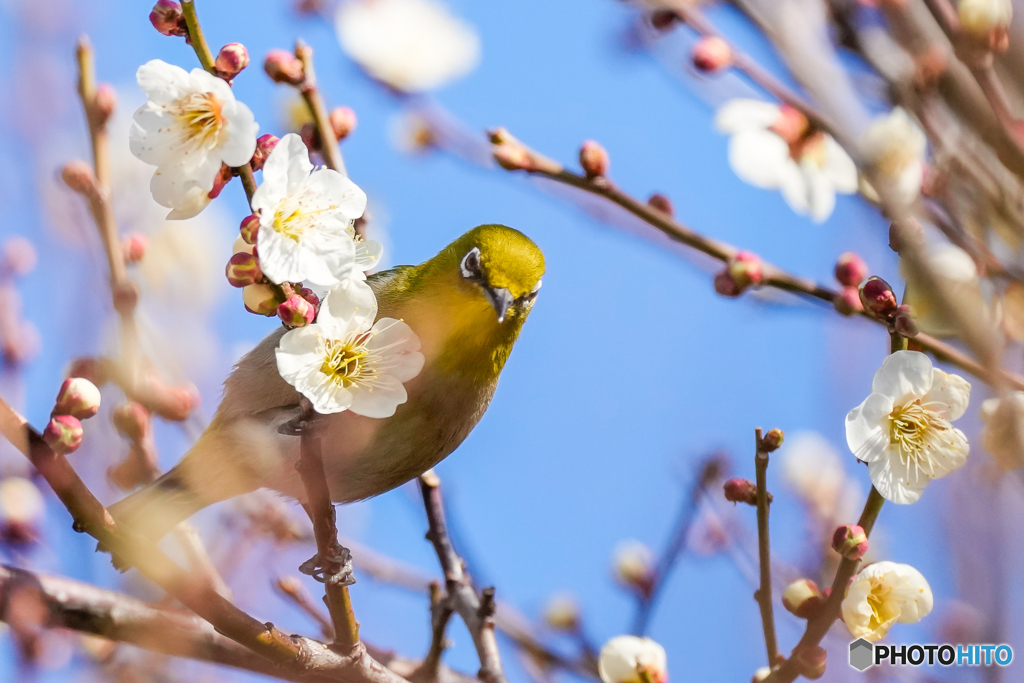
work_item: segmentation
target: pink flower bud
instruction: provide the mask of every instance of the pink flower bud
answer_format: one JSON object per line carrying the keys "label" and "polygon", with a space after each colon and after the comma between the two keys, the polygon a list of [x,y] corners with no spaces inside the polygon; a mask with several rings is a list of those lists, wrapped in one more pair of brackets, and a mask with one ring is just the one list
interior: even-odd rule
{"label": "pink flower bud", "polygon": [[37,260],[36,250],[31,242],[24,237],[15,236],[6,240],[3,245],[0,261],[2,270],[16,276],[23,276],[29,273],[35,268]]}
{"label": "pink flower bud", "polygon": [[904,337],[911,338],[918,336],[920,330],[912,309],[909,305],[902,305],[898,307],[893,319],[893,326],[896,332]]}
{"label": "pink flower bud", "polygon": [[315,151],[320,151],[322,146],[320,137],[315,125],[311,122],[307,122],[300,127],[299,134],[302,141],[308,150]]}
{"label": "pink flower bud", "polygon": [[822,647],[810,645],[812,646],[797,646],[793,651],[791,657],[795,664],[796,668],[800,675],[812,680],[819,678],[824,674],[826,667],[826,652]]}
{"label": "pink flower bud", "polygon": [[98,412],[101,401],[100,390],[90,380],[80,377],[73,377],[65,380],[58,394],[53,411],[53,415],[70,415],[79,419],[87,419],[93,416]]}
{"label": "pink flower bud", "polygon": [[278,316],[286,326],[290,328],[301,327],[306,325],[312,323],[315,317],[315,311],[313,305],[299,294],[293,294],[282,303],[278,305],[276,311]]}
{"label": "pink flower bud", "polygon": [[188,32],[186,22],[179,3],[169,0],[158,0],[149,16],[152,25],[162,34],[168,36],[187,36]]}
{"label": "pink flower bud", "polygon": [[732,53],[729,44],[718,36],[703,37],[695,43],[692,53],[692,63],[697,70],[707,73],[717,72],[731,65],[732,61]]}
{"label": "pink flower bud", "polygon": [[321,302],[318,296],[309,288],[301,288],[297,294],[307,301],[314,308],[314,321],[319,313]]}
{"label": "pink flower bud", "polygon": [[729,263],[727,267],[733,280],[741,291],[752,285],[759,285],[763,278],[763,271],[760,257],[748,251],[740,251]]}
{"label": "pink flower bud", "polygon": [[592,140],[585,140],[581,146],[579,153],[579,158],[581,166],[588,178],[602,177],[606,175],[609,167],[609,157],[605,149],[598,143]]}
{"label": "pink flower bud", "polygon": [[93,111],[98,123],[102,125],[106,124],[116,109],[117,99],[116,90],[108,83],[101,83],[97,87],[93,103]]}
{"label": "pink flower bud", "polygon": [[277,308],[281,302],[278,297],[277,291],[272,286],[261,284],[252,284],[243,288],[243,300],[246,310],[252,313],[267,316],[272,316],[276,314]]}
{"label": "pink flower bud", "polygon": [[279,138],[271,134],[265,134],[257,138],[256,149],[250,163],[253,170],[257,171],[262,169],[266,160],[279,141]]}
{"label": "pink flower bud", "polygon": [[661,32],[669,29],[680,19],[674,11],[666,9],[658,9],[651,13],[650,17],[650,21],[653,27]]}
{"label": "pink flower bud", "polygon": [[165,384],[158,378],[152,376],[137,394],[136,398],[151,412],[167,420],[176,421],[184,421],[199,403],[199,396],[194,386],[173,386]]}
{"label": "pink flower bud", "polygon": [[532,160],[527,150],[520,145],[515,143],[502,143],[494,146],[492,150],[493,159],[503,168],[507,170],[528,170],[532,168]]}
{"label": "pink flower bud", "polygon": [[782,597],[782,603],[786,610],[798,617],[805,619],[810,619],[817,615],[825,604],[825,600],[818,586],[814,581],[807,579],[801,579],[790,584],[784,591]]}
{"label": "pink flower bud", "polygon": [[863,528],[857,525],[845,525],[837,528],[834,533],[832,541],[832,548],[844,558],[852,560],[861,560],[868,551],[869,545],[867,536]]}
{"label": "pink flower bud", "polygon": [[674,215],[674,208],[670,200],[666,195],[659,193],[654,193],[648,198],[647,203],[649,206],[671,217]]}
{"label": "pink flower bud", "polygon": [[715,291],[721,295],[728,297],[737,297],[742,293],[742,289],[738,285],[732,276],[728,267],[725,268],[714,275],[714,285]]}
{"label": "pink flower bud", "polygon": [[256,244],[260,220],[257,215],[252,214],[242,219],[240,226],[240,234],[242,239],[247,244],[252,245]]}
{"label": "pink flower bud", "polygon": [[744,503],[755,507],[757,503],[757,490],[756,486],[752,481],[742,478],[734,478],[726,481],[724,485],[724,494],[727,501],[738,503]]}
{"label": "pink flower bud", "polygon": [[257,256],[243,252],[233,254],[226,267],[226,276],[231,286],[241,288],[259,283],[264,278]]}
{"label": "pink flower bud", "polygon": [[120,434],[131,441],[136,442],[140,441],[150,429],[151,418],[148,410],[140,404],[135,402],[130,402],[116,408],[113,412],[111,418],[115,427]]}
{"label": "pink flower bud", "polygon": [[96,190],[96,179],[92,168],[85,162],[81,160],[74,160],[69,162],[62,168],[61,175],[62,179],[68,187],[74,191],[87,196]]}
{"label": "pink flower bud", "polygon": [[778,118],[770,125],[770,130],[778,135],[791,145],[797,144],[807,136],[810,131],[810,125],[808,119],[802,112],[787,104],[781,104]]}
{"label": "pink flower bud", "polygon": [[220,171],[214,178],[214,183],[212,188],[207,195],[211,199],[217,198],[224,188],[234,176],[234,170],[222,163]]}
{"label": "pink flower bud", "polygon": [[843,315],[852,315],[863,310],[863,305],[861,301],[860,292],[857,287],[843,287],[833,302],[834,308]]}
{"label": "pink flower bud", "polygon": [[113,286],[112,296],[114,308],[120,314],[125,315],[134,311],[138,301],[139,293],[138,286],[133,282],[127,281]]}
{"label": "pink flower bud", "polygon": [[55,415],[49,422],[43,432],[43,439],[52,450],[60,456],[74,451],[80,446],[84,433],[81,423],[78,418],[70,415]]}
{"label": "pink flower bud", "polygon": [[149,242],[147,237],[139,233],[131,233],[121,242],[123,257],[126,263],[135,263],[143,259],[147,250]]}
{"label": "pink flower bud", "polygon": [[221,77],[230,80],[248,66],[249,62],[249,55],[247,50],[243,44],[239,43],[229,43],[221,48],[215,60],[215,68]]}
{"label": "pink flower bud", "polygon": [[770,453],[775,451],[782,445],[784,438],[784,432],[781,430],[776,428],[770,430],[762,437],[761,446],[765,452]]}
{"label": "pink flower bud", "polygon": [[873,276],[866,281],[860,290],[861,301],[865,311],[883,320],[887,320],[896,313],[898,306],[895,294],[888,283],[880,278]]}
{"label": "pink flower bud", "polygon": [[336,139],[340,141],[344,139],[354,131],[357,125],[357,117],[355,111],[348,107],[337,107],[330,112],[329,120]]}
{"label": "pink flower bud", "polygon": [[264,64],[265,73],[275,82],[296,86],[302,84],[304,80],[304,72],[302,64],[292,53],[282,49],[274,49],[267,53]]}
{"label": "pink flower bud", "polygon": [[836,280],[842,285],[848,287],[858,287],[868,275],[868,268],[865,262],[858,255],[853,252],[844,252],[837,260],[834,271]]}

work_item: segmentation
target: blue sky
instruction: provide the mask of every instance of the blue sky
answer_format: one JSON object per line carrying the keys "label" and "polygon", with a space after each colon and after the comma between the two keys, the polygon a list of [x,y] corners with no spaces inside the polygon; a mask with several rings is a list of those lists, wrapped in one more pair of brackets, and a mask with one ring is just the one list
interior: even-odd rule
{"label": "blue sky", "polygon": [[[750,298],[726,300],[713,293],[710,272],[658,243],[608,227],[520,176],[472,166],[441,153],[412,158],[392,146],[388,134],[399,105],[345,58],[324,21],[296,18],[286,2],[223,0],[197,3],[211,45],[242,41],[254,62],[236,81],[235,93],[253,109],[263,132],[281,133],[281,104],[287,95],[261,72],[262,55],[301,36],[314,46],[321,85],[330,104],[354,107],[359,129],[342,146],[349,172],[387,222],[390,263],[418,263],[477,223],[505,223],[523,231],[541,246],[548,261],[543,290],[506,369],[490,411],[462,447],[438,468],[472,569],[498,587],[498,596],[536,617],[547,595],[569,589],[578,596],[594,639],[600,642],[627,629],[633,602],[609,580],[609,553],[622,538],[638,538],[658,549],[664,542],[695,463],[714,448],[731,452],[739,475],[752,476],[752,428],[815,429],[834,442],[866,489],[867,477],[844,448],[843,418],[865,395],[887,344],[884,331],[808,304],[767,305]],[[885,247],[886,227],[873,209],[858,198],[840,197],[834,215],[822,226],[793,215],[778,194],[747,187],[728,169],[725,138],[712,129],[713,109],[647,54],[628,50],[621,43],[632,13],[623,3],[601,0],[450,3],[482,36],[482,60],[476,72],[435,94],[438,102],[475,130],[503,124],[527,144],[569,165],[582,139],[598,139],[611,154],[611,178],[632,194],[667,193],[682,221],[709,235],[743,246],[792,271],[829,283],[836,255],[854,249],[881,275],[893,276],[896,258]],[[34,180],[54,170],[33,153],[42,143],[19,133],[16,106],[6,103],[0,125],[1,196],[12,215],[0,232],[26,235],[40,248],[40,266],[21,288],[34,297],[26,315],[44,332],[43,352],[26,372],[28,415],[42,425],[67,360],[97,347],[100,324],[79,316],[75,332],[49,311],[67,311],[68,288],[104,285],[99,253],[61,243],[47,226]],[[650,632],[667,647],[674,680],[747,680],[764,656],[751,588],[726,557],[685,557],[672,577]],[[144,6],[89,0],[55,29],[19,32],[14,6],[0,8],[0,55],[10,58],[42,47],[65,75],[42,88],[70,87],[74,36],[87,30],[96,46],[98,78],[131,90],[136,66],[155,57],[192,69],[195,57],[185,43],[153,32]],[[343,531],[390,555],[436,573],[416,495],[403,488],[341,512]],[[428,640],[426,601],[362,579],[352,591],[365,638],[412,656],[425,651]],[[935,516],[944,497],[941,483],[919,505],[882,512],[890,538],[900,538],[891,558],[921,568],[940,597],[950,594],[952,578],[938,548],[944,540]],[[211,375],[191,378],[203,389],[203,412],[211,415],[233,346],[250,344],[272,329],[273,322],[244,313],[235,292],[222,280],[215,323],[221,351]],[[243,571],[255,587],[238,595],[245,608],[288,629],[313,633],[312,625],[263,587],[276,572],[291,572],[312,550],[262,548]],[[47,537],[60,553],[30,556],[35,566],[108,583],[116,579],[83,538],[75,538],[54,500]],[[804,530],[797,503],[777,494],[772,536],[782,557],[798,557]],[[752,53],[775,65],[774,57],[744,22],[724,9],[714,14]],[[237,183],[224,192],[220,242],[228,243],[246,209]],[[477,669],[468,635],[457,625],[449,661],[470,672]],[[53,120],[74,136],[83,132],[74,100],[67,100]],[[186,444],[168,428],[160,444],[165,467],[174,463]],[[779,609],[780,639],[786,652],[799,635],[797,622]],[[0,641],[0,679],[12,664],[10,638]],[[515,660],[505,652],[513,680],[525,680]],[[897,634],[902,643],[923,631],[914,626]],[[782,494],[777,471],[769,470],[769,485]],[[17,85],[17,74],[6,73],[4,88]],[[47,0],[56,13],[71,5]],[[752,529],[753,511],[739,516]],[[685,31],[669,39],[685,45]]]}

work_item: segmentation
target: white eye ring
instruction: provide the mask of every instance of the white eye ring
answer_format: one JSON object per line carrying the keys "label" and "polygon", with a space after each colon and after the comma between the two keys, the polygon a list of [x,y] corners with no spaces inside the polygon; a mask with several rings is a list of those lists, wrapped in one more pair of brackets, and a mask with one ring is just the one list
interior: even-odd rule
{"label": "white eye ring", "polygon": [[464,257],[459,265],[464,278],[475,278],[480,276],[480,249],[474,246]]}
{"label": "white eye ring", "polygon": [[539,279],[538,281],[530,293],[534,294],[538,292],[542,285],[542,279]]}

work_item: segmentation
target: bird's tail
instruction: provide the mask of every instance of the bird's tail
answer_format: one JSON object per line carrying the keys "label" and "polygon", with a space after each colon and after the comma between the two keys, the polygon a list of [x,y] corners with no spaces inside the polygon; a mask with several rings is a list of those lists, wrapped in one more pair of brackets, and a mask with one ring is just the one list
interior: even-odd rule
{"label": "bird's tail", "polygon": [[213,502],[206,500],[189,486],[187,478],[183,477],[180,467],[175,467],[150,484],[110,507],[109,510],[118,525],[126,528],[133,534],[137,534],[157,542],[178,524]]}

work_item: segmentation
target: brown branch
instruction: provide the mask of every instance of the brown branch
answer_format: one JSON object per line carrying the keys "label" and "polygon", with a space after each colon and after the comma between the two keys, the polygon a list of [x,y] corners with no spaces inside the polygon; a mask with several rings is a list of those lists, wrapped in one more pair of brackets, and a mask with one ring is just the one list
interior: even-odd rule
{"label": "brown branch", "polygon": [[447,595],[452,610],[458,613],[465,623],[472,637],[481,665],[478,676],[485,683],[506,683],[495,636],[495,613],[494,588],[486,588],[478,595],[464,569],[463,562],[454,549],[447,531],[439,478],[432,470],[420,476],[419,482],[428,520],[429,529],[426,537],[433,545],[445,577]]}
{"label": "brown branch", "polygon": [[313,524],[318,554],[299,569],[305,573],[309,573],[325,584],[325,595],[324,600],[330,614],[337,648],[350,649],[359,642],[358,624],[353,613],[348,587],[354,580],[351,575],[350,552],[339,544],[337,538],[336,515],[326,480],[321,451],[321,438],[316,421],[316,415],[309,402],[303,401],[304,407],[297,426],[301,433],[301,457],[296,467],[301,476],[307,496],[307,510]]}
{"label": "brown branch", "polygon": [[[613,203],[655,228],[671,239],[722,262],[731,261],[740,250],[731,244],[703,235],[676,221],[669,215],[629,195],[601,176],[591,178],[568,171],[559,164],[527,147],[502,128],[490,133],[492,141],[498,148],[509,146],[522,153],[516,158],[520,165],[508,170],[522,170],[529,174],[543,177],[563,185],[573,187]],[[952,346],[927,334],[920,334],[914,338],[916,344],[942,361],[952,364],[990,384],[1006,383],[1016,389],[1024,390],[1024,377],[1003,370],[991,371],[976,360]],[[839,293],[807,279],[796,276],[768,262],[762,262],[763,274],[762,285],[832,304],[839,298]],[[862,315],[878,324],[886,324],[867,314]]]}
{"label": "brown branch", "polygon": [[761,427],[755,429],[755,464],[757,495],[756,499],[760,577],[760,584],[755,596],[759,606],[769,666],[774,666],[778,657],[778,648],[773,613],[770,542],[769,529],[769,495],[766,484],[766,473],[769,461],[769,451],[765,446]]}
{"label": "brown branch", "polygon": [[79,74],[78,91],[85,113],[89,132],[95,172],[100,188],[109,193],[111,177],[108,147],[107,143],[106,116],[98,110],[96,102],[97,86],[95,76],[93,49],[87,36],[83,35],[79,39],[76,50]]}
{"label": "brown branch", "polygon": [[313,49],[301,39],[296,41],[294,53],[301,63],[303,68],[303,80],[298,89],[312,117],[320,143],[320,148],[325,164],[330,168],[337,171],[343,175],[347,175],[345,166],[334,130],[322,95],[317,85],[313,60]]}
{"label": "brown branch", "polygon": [[[844,558],[837,569],[829,597],[820,613],[809,621],[802,637],[797,647],[805,647],[818,646],[840,614],[842,602],[850,579],[856,574],[861,561]],[[867,499],[858,523],[869,536],[885,500],[873,486]],[[792,683],[799,675],[796,660],[792,657],[787,660],[766,679],[763,683]]]}

